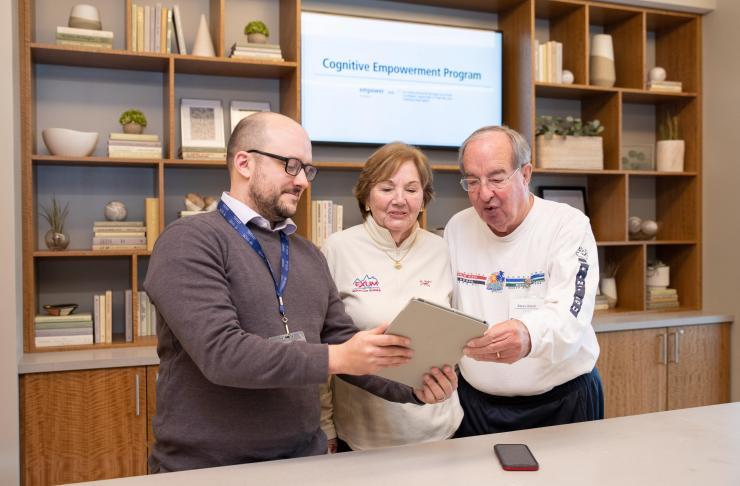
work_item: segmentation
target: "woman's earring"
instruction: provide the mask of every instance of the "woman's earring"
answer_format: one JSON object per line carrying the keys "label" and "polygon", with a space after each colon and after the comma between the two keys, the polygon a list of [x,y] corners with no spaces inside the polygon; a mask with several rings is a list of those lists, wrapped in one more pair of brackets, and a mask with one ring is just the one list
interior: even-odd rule
{"label": "woman's earring", "polygon": [[366,212],[370,212],[370,208],[369,205],[366,204],[365,206],[365,210]]}

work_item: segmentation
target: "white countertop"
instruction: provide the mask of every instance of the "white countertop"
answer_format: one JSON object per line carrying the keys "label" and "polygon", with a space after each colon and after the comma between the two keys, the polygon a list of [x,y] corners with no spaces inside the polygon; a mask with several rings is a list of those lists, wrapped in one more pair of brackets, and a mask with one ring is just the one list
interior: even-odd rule
{"label": "white countertop", "polygon": [[[158,365],[159,361],[155,346],[141,346],[137,347],[107,348],[69,351],[26,353],[22,355],[18,367],[18,374],[46,372],[55,372],[77,370]],[[701,325],[734,322],[734,316],[700,311],[689,311],[686,312],[636,313],[624,313],[596,314],[593,320],[593,326],[597,333],[628,330],[690,325]]]}
{"label": "white countertop", "polygon": [[[569,486],[625,486],[630,485],[665,486],[737,486],[740,482],[740,403],[727,404],[590,422],[369,451],[198,470],[79,484],[118,486],[188,486],[205,485],[209,486],[278,485],[325,486],[335,484],[358,486],[424,485]],[[492,451],[495,443],[527,443],[540,465],[540,470],[535,472],[508,472],[501,469]]]}

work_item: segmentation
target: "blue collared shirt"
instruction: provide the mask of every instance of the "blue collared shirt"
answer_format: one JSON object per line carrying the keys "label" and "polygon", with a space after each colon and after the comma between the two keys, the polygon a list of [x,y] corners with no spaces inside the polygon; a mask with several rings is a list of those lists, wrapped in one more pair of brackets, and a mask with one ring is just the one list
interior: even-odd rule
{"label": "blue collared shirt", "polygon": [[251,208],[242,202],[231,196],[227,192],[223,192],[221,199],[232,211],[242,223],[246,224],[250,222],[264,229],[275,232],[282,230],[288,235],[292,234],[298,229],[292,219],[288,218],[280,222],[273,228],[270,222]]}

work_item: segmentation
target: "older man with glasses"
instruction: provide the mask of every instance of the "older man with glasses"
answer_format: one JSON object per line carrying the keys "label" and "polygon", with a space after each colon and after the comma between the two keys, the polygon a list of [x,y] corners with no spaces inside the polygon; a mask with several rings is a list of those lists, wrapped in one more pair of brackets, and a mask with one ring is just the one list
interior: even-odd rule
{"label": "older man with glasses", "polygon": [[544,200],[534,196],[529,189],[532,173],[529,145],[519,133],[506,127],[492,126],[478,129],[466,139],[459,151],[462,188],[466,191],[472,206],[453,216],[446,227],[445,238],[449,245],[455,289],[454,302],[458,309],[486,320],[491,325],[483,337],[469,341],[460,364],[459,395],[465,416],[455,436],[460,437],[599,419],[603,418],[603,397],[601,381],[595,366],[600,351],[591,323],[599,273],[596,243],[588,219],[582,212],[567,205]]}
{"label": "older man with glasses", "polygon": [[322,454],[327,450],[326,437],[320,428],[319,385],[326,382],[330,374],[341,374],[344,380],[388,400],[404,403],[437,403],[452,396],[457,383],[454,371],[431,370],[423,389],[416,389],[368,375],[386,367],[404,364],[413,356],[408,338],[384,334],[387,325],[359,332],[345,311],[322,254],[312,243],[294,234],[296,226],[290,218],[297,212],[300,197],[318,171],[312,163],[311,144],[304,129],[291,119],[275,113],[259,113],[240,121],[228,144],[229,191],[223,194],[217,212],[187,218],[170,224],[159,238],[153,251],[144,285],[161,317],[158,329],[159,378],[157,384],[157,411],[153,424],[156,439],[149,461],[153,473]]}

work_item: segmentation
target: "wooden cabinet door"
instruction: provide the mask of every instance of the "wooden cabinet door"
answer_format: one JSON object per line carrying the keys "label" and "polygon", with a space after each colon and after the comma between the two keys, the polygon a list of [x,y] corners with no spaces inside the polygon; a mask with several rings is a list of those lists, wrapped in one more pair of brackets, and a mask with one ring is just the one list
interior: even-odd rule
{"label": "wooden cabinet door", "polygon": [[665,328],[600,333],[597,335],[601,350],[597,365],[602,378],[605,397],[605,414],[606,418],[662,411],[666,408],[666,332]]}
{"label": "wooden cabinet door", "polygon": [[729,402],[729,324],[715,324],[668,328],[669,355],[668,376],[668,410],[677,409]]}
{"label": "wooden cabinet door", "polygon": [[146,446],[145,367],[49,373],[25,374],[20,379],[21,401],[22,462],[23,481],[25,485],[46,485],[103,479],[146,474]]}

